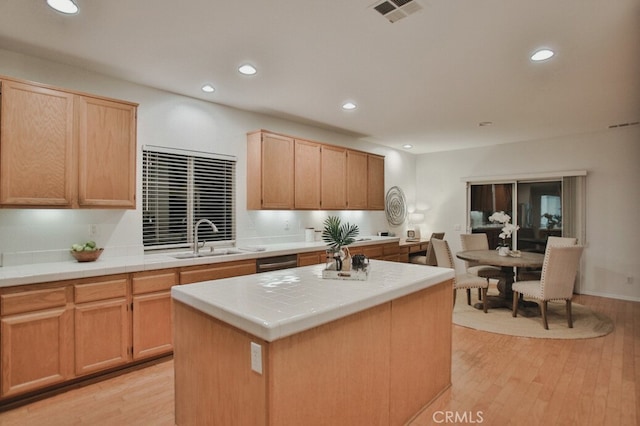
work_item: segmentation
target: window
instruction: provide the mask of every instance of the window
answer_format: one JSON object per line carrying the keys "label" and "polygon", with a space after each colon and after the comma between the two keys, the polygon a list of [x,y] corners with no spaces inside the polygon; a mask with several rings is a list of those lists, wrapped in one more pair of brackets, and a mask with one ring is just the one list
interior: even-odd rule
{"label": "window", "polygon": [[215,244],[230,244],[235,242],[235,157],[208,153],[150,146],[144,146],[143,151],[143,200],[142,204],[143,216],[143,243],[145,250],[188,247],[193,243],[194,227],[199,219],[210,219],[216,226],[219,231],[215,234],[210,226],[202,224],[199,229],[199,240],[211,242]]}

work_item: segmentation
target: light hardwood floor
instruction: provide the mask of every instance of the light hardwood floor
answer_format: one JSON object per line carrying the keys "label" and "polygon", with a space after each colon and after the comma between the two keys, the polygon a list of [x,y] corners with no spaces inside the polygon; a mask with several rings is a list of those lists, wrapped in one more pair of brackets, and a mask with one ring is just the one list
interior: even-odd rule
{"label": "light hardwood floor", "polygon": [[[430,409],[422,413],[412,422],[413,426],[441,424],[530,425],[640,425],[640,303],[586,296],[576,296],[574,301],[608,315],[615,322],[615,330],[606,337],[580,340],[555,340],[520,338],[476,331],[454,325],[452,387],[434,403]],[[167,361],[156,365],[29,404],[0,414],[0,426],[106,425],[173,425],[173,361]],[[446,422],[447,418],[458,422]]]}

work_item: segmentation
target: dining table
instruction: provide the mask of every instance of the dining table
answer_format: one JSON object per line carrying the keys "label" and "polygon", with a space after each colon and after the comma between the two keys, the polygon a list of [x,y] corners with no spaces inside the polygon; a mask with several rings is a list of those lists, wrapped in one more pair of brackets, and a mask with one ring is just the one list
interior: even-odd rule
{"label": "dining table", "polygon": [[[479,264],[500,267],[501,273],[497,286],[499,296],[487,296],[487,300],[488,308],[506,308],[511,309],[513,305],[513,293],[512,286],[515,276],[514,268],[538,268],[542,267],[544,259],[544,254],[540,253],[519,251],[513,251],[508,255],[500,255],[497,250],[468,250],[455,253],[457,258],[467,261],[475,262]],[[527,316],[526,308],[537,307],[538,303],[520,300],[520,307],[525,309],[522,314]],[[478,309],[483,309],[483,302],[478,302],[473,306]]]}

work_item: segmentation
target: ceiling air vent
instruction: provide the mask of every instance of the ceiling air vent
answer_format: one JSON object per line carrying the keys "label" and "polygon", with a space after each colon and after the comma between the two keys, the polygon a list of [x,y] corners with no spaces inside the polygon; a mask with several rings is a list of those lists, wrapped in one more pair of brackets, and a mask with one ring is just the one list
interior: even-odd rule
{"label": "ceiling air vent", "polygon": [[393,23],[414,13],[422,9],[422,7],[416,0],[385,0],[374,4],[373,9],[374,9],[392,23]]}

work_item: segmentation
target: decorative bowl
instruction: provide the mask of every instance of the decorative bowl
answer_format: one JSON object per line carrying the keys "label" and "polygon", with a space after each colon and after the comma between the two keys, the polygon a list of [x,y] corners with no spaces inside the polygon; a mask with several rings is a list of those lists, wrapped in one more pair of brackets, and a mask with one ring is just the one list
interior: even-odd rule
{"label": "decorative bowl", "polygon": [[91,262],[97,260],[100,256],[104,249],[100,248],[93,251],[77,251],[71,250],[71,253],[75,259],[79,262]]}

